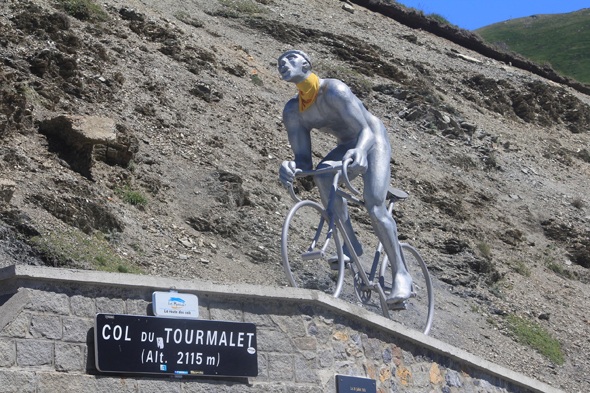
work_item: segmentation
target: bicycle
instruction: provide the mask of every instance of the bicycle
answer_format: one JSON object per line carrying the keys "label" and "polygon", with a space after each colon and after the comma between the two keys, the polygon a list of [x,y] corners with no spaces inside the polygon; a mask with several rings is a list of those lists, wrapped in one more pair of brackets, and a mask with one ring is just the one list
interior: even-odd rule
{"label": "bicycle", "polygon": [[[296,202],[287,215],[282,229],[281,244],[281,253],[284,270],[290,284],[295,287],[303,287],[319,289],[330,293],[335,297],[340,297],[344,284],[345,269],[349,269],[353,276],[354,291],[358,301],[369,306],[373,290],[378,293],[382,312],[385,317],[392,319],[388,310],[407,311],[400,322],[406,326],[428,334],[431,328],[434,312],[434,297],[431,279],[424,261],[416,249],[405,243],[400,243],[403,263],[413,279],[411,297],[404,302],[388,307],[386,299],[392,289],[392,279],[391,266],[380,241],[377,245],[370,270],[365,270],[359,257],[354,250],[342,224],[332,209],[335,196],[340,195],[353,204],[364,206],[363,201],[339,188],[340,181],[354,195],[361,194],[350,183],[347,170],[350,160],[341,165],[308,171],[296,170],[295,174],[296,178],[330,173],[334,174],[332,187],[326,208],[311,200],[301,200],[296,196],[292,182],[289,188],[290,197]],[[389,202],[388,211],[391,215],[395,202],[406,200],[408,193],[389,187],[387,198]],[[300,249],[289,235],[290,232],[303,232],[311,230],[312,241]],[[311,263],[318,259],[325,259],[331,256],[338,256],[337,271],[331,270],[327,263]],[[350,258],[346,262],[342,247],[342,240],[350,252]],[[313,224],[317,221],[318,213],[320,217],[317,225]]]}

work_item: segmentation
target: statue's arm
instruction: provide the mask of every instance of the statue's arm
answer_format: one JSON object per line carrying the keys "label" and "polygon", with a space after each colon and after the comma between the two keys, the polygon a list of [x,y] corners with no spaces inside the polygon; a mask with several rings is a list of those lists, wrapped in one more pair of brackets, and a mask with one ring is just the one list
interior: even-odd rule
{"label": "statue's arm", "polygon": [[292,100],[286,104],[283,114],[283,121],[286,128],[290,145],[294,154],[294,159],[297,168],[304,170],[311,170],[313,165],[312,163],[311,140],[310,129],[307,129],[302,123],[300,119],[298,101]]}

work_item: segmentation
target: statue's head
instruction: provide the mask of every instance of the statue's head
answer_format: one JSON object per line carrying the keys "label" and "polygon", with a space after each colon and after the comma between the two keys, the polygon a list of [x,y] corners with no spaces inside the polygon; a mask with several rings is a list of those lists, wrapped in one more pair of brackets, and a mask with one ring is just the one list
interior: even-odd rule
{"label": "statue's head", "polygon": [[288,82],[299,83],[306,79],[311,74],[312,64],[308,55],[301,51],[297,50],[290,50],[281,55],[278,60],[278,70],[284,80]]}

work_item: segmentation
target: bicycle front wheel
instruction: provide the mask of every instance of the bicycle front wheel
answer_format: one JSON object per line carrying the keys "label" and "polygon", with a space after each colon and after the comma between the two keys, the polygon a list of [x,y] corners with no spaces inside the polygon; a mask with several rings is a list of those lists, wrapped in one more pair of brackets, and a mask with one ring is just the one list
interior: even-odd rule
{"label": "bicycle front wheel", "polygon": [[[306,200],[296,203],[289,212],[284,222],[281,239],[281,253],[284,270],[289,284],[296,287],[321,290],[338,298],[342,289],[345,272],[341,241],[338,236],[335,225],[331,225],[329,215],[321,205],[313,201]],[[338,269],[333,271],[327,260],[332,257],[337,258],[339,262],[334,266]]]}
{"label": "bicycle front wheel", "polygon": [[[425,263],[416,249],[409,245],[404,243],[400,243],[403,261],[413,280],[412,291],[412,296],[405,302],[406,308],[395,311],[392,308],[390,314],[392,319],[409,328],[421,331],[425,334],[429,334],[432,324],[434,313],[434,294],[431,279]],[[380,280],[386,296],[391,292],[392,286],[392,275],[391,266],[386,255],[381,268],[381,273]]]}

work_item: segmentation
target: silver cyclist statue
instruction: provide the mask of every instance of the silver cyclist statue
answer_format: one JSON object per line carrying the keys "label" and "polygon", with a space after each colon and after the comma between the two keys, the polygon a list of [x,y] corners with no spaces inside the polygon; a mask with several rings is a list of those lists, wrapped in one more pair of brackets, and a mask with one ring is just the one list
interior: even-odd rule
{"label": "silver cyclist statue", "polygon": [[[291,50],[282,54],[278,60],[278,70],[283,80],[296,84],[300,94],[287,102],[283,112],[283,121],[286,127],[290,144],[294,153],[294,161],[283,161],[280,170],[281,183],[286,187],[293,182],[296,169],[307,170],[312,169],[311,130],[316,129],[334,136],[339,144],[318,165],[318,169],[339,164],[348,159],[354,160],[349,166],[352,175],[362,175],[364,183],[363,193],[366,207],[370,215],[373,228],[383,246],[392,266],[393,289],[387,299],[387,303],[396,304],[408,299],[411,293],[412,279],[404,265],[398,240],[396,223],[386,209],[386,197],[390,180],[390,163],[391,149],[387,132],[384,125],[378,118],[367,111],[361,101],[354,95],[346,84],[336,79],[321,79],[312,72],[312,63],[308,55],[298,50]],[[334,208],[358,256],[363,253],[362,247],[353,231],[346,203],[342,197],[337,197]],[[314,176],[314,181],[318,187],[323,204],[326,205],[332,183],[332,174]],[[345,244],[342,251],[350,258],[350,253]]]}

